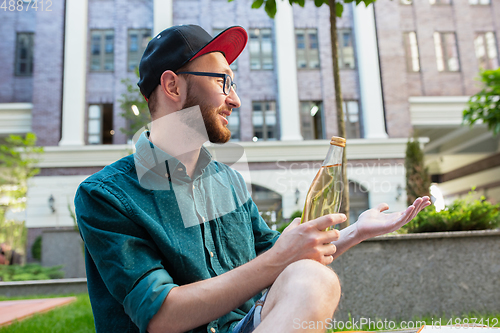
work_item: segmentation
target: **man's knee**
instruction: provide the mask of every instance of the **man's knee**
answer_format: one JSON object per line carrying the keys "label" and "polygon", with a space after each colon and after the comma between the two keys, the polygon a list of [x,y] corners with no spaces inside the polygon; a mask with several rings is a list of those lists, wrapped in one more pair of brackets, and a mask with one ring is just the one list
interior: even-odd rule
{"label": "man's knee", "polygon": [[290,288],[297,290],[306,290],[314,294],[322,295],[339,299],[341,290],[339,278],[336,273],[329,267],[323,265],[313,260],[304,259],[306,260],[300,260],[291,264],[281,273],[276,282],[279,280]]}

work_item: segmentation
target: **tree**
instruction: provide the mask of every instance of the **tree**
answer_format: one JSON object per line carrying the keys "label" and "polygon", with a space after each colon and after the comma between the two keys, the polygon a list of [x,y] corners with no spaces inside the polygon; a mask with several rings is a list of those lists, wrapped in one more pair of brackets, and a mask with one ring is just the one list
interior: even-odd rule
{"label": "tree", "polygon": [[424,154],[420,147],[420,143],[415,136],[413,139],[409,140],[407,144],[405,161],[406,177],[407,205],[411,205],[418,197],[430,196],[430,187],[431,181],[428,172],[424,165]]}
{"label": "tree", "polygon": [[[320,7],[324,4],[329,5],[330,15],[330,27],[332,54],[332,60],[335,92],[337,115],[338,135],[346,139],[345,119],[342,105],[343,103],[341,89],[340,75],[338,61],[338,46],[336,21],[337,17],[342,17],[343,9],[344,4],[355,2],[358,5],[363,2],[367,6],[376,0],[344,0],[340,1],[332,0],[314,0],[316,7]],[[343,160],[342,162],[344,166],[343,171],[343,184],[345,184],[342,199],[342,205],[341,209],[347,217],[346,221],[339,226],[343,229],[349,225],[349,215],[350,209],[348,180],[346,169],[347,164],[346,151],[344,148]],[[265,10],[269,17],[274,18],[277,11],[276,0],[254,0],[252,4],[252,9],[260,8],[263,4]],[[294,3],[304,7],[306,0],[288,0],[291,6]],[[235,0],[227,0],[231,2]]]}
{"label": "tree", "polygon": [[28,180],[40,172],[40,170],[34,166],[38,161],[37,156],[43,152],[43,147],[35,147],[36,141],[36,135],[32,133],[27,133],[25,137],[15,135],[11,135],[5,139],[5,143],[0,145],[0,243],[6,242],[12,249],[19,253],[24,253],[24,249],[26,238],[26,230],[24,226],[24,221],[17,221],[13,219],[8,219],[8,212],[23,211],[26,207],[26,197],[28,189]]}
{"label": "tree", "polygon": [[[132,138],[135,133],[151,121],[148,105],[142,95],[138,86],[129,79],[128,78],[121,81],[125,85],[127,92],[121,95],[121,99],[117,100],[120,102],[120,106],[123,111],[120,115],[126,119],[128,128],[120,128],[121,132],[126,134],[128,138]],[[136,75],[139,79],[139,72],[136,68]]]}
{"label": "tree", "polygon": [[472,126],[476,121],[481,120],[487,125],[489,130],[495,135],[500,134],[500,68],[493,70],[485,70],[480,73],[480,79],[484,84],[484,88],[478,93],[471,97],[468,103],[469,108],[463,111],[463,122]]}

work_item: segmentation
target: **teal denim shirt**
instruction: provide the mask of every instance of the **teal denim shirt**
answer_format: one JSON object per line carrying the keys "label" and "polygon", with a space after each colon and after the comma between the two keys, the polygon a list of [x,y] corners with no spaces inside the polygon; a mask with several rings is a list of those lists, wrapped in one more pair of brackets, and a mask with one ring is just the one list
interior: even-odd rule
{"label": "teal denim shirt", "polygon": [[[151,144],[147,137],[147,133],[143,133],[137,143],[136,152],[106,167],[81,183],[75,197],[76,216],[81,235],[85,243],[86,265],[89,292],[97,332],[146,332],[149,322],[159,309],[172,288],[217,276],[246,263],[273,246],[280,234],[270,229],[260,215],[246,188],[246,184],[240,174],[224,164],[214,161],[206,149],[202,148],[197,166],[192,180],[187,174],[183,164]],[[237,322],[242,319],[261,295],[257,295],[241,306],[220,318],[189,332],[195,333],[210,332],[213,327],[217,332],[230,332]]]}

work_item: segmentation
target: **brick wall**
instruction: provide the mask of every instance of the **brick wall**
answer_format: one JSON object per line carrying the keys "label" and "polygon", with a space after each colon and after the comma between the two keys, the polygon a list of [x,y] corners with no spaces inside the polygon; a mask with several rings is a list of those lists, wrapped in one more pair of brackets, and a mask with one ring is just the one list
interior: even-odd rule
{"label": "brick wall", "polygon": [[[470,6],[467,0],[454,0],[451,5],[430,5],[429,0],[414,0],[412,5],[402,5],[396,0],[380,0],[375,3],[375,9],[385,108],[388,133],[391,137],[406,137],[411,130],[408,97],[413,96],[470,96],[479,90],[475,77],[478,75],[478,63],[475,56],[474,39],[476,32],[495,31],[498,45],[500,32],[497,18],[500,17],[500,0],[495,0],[488,6]],[[437,68],[433,34],[435,32],[456,32],[460,67],[460,72],[438,72]],[[409,73],[406,68],[403,35],[404,31],[416,31],[420,58],[421,71],[417,73]]]}
{"label": "brick wall", "polygon": [[36,21],[37,25],[35,37],[35,48],[34,52],[35,62],[33,80],[33,95],[32,128],[38,138],[37,144],[44,146],[52,146],[57,145],[60,140],[61,134],[62,87],[63,67],[64,25],[64,0],[52,0],[51,11],[36,11]]}
{"label": "brick wall", "polygon": [[11,11],[7,10],[0,10],[0,60],[2,65],[0,67],[0,103],[31,102],[33,91],[33,76],[14,76],[15,64],[16,42],[16,36],[17,32],[36,32],[36,13],[34,10],[22,11]]}

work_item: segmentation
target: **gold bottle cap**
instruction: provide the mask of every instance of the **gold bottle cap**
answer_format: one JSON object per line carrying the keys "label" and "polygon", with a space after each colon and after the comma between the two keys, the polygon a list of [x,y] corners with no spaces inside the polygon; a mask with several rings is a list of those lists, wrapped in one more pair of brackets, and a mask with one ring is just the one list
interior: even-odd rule
{"label": "gold bottle cap", "polygon": [[335,145],[341,147],[345,147],[346,141],[346,139],[345,138],[333,136],[331,139],[330,143],[331,145]]}

